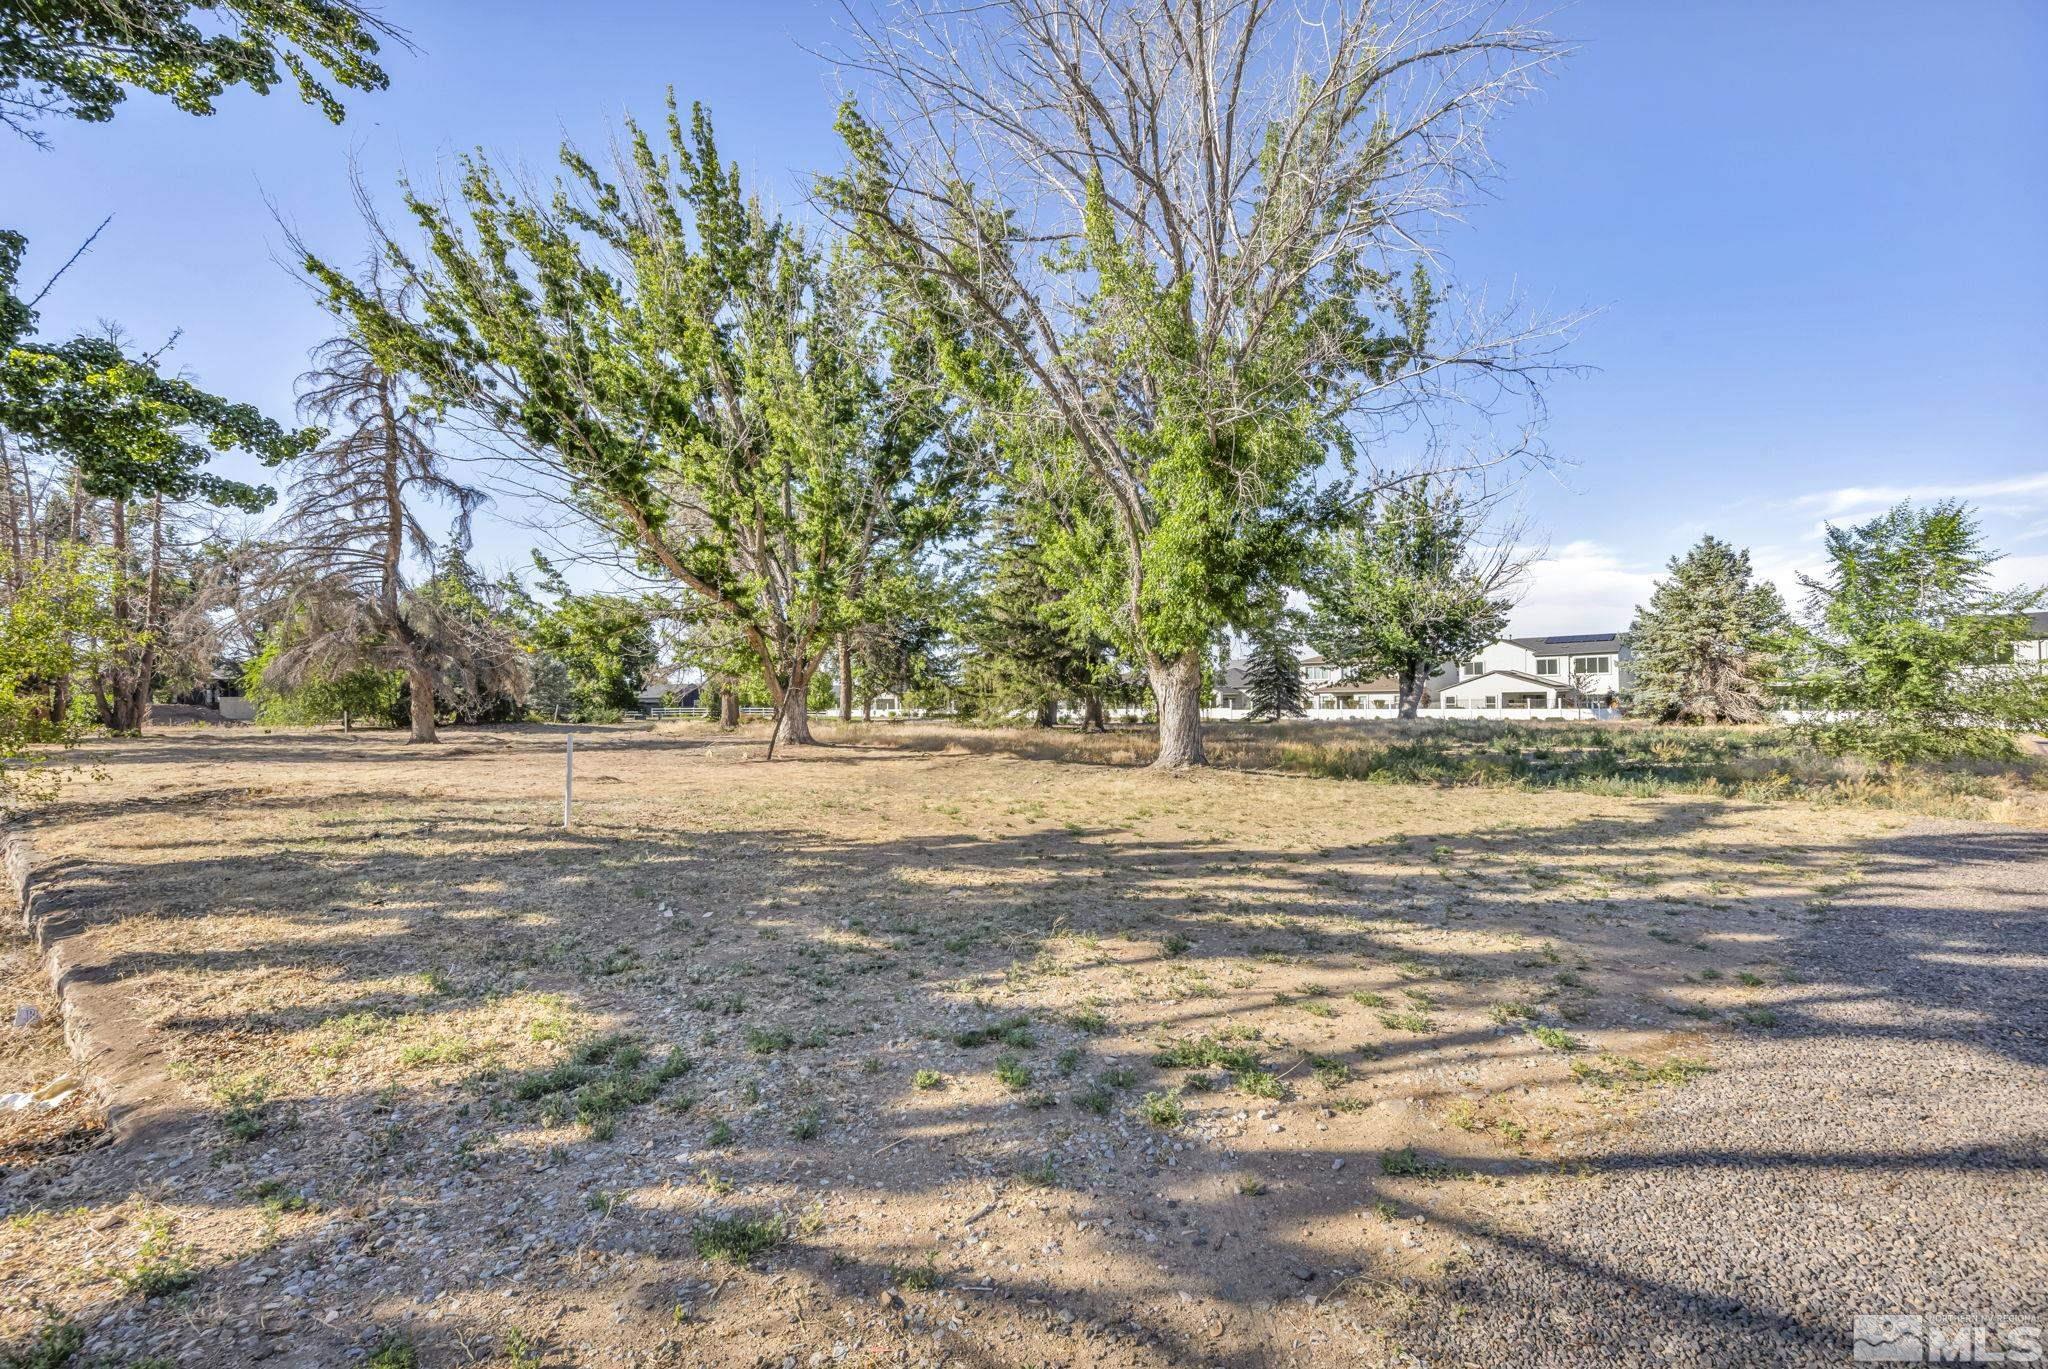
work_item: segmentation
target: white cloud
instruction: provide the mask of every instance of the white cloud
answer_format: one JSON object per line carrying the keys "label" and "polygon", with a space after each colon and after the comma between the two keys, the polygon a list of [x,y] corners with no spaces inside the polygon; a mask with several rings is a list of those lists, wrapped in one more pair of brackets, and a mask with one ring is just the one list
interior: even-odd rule
{"label": "white cloud", "polygon": [[1648,599],[1660,568],[1631,565],[1598,542],[1580,540],[1549,552],[1531,565],[1526,592],[1511,615],[1511,635],[1526,636],[1626,630],[1633,617],[1635,607]]}
{"label": "white cloud", "polygon": [[2048,471],[2009,479],[1965,484],[1938,484],[1907,486],[1846,487],[1803,495],[1792,501],[1792,507],[1818,510],[1823,518],[1835,518],[1857,512],[1879,512],[1903,501],[1925,502],[1952,498],[1973,501],[1992,499],[2003,501],[1996,512],[2007,513],[2048,501]]}

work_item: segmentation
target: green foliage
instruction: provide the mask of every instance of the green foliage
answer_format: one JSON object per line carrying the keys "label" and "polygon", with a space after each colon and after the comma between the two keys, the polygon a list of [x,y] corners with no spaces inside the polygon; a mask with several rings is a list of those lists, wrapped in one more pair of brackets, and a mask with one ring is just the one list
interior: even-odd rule
{"label": "green foliage", "polygon": [[1828,752],[1863,754],[1888,763],[1956,755],[2001,756],[2015,752],[2014,733],[2048,724],[2048,676],[2010,667],[2013,643],[2031,635],[2026,612],[2042,602],[2040,590],[1991,590],[1988,569],[1999,557],[1985,547],[1975,515],[1960,501],[1944,501],[1920,510],[1904,502],[1862,526],[1827,529],[1828,570],[1820,578],[1801,577],[1809,596],[1793,679],[1802,704],[1822,714],[1806,730]]}
{"label": "green foliage", "polygon": [[[981,407],[1013,491],[1050,511],[1041,538],[1048,573],[1074,618],[1146,669],[1161,708],[1160,765],[1201,764],[1199,662],[1212,639],[1300,566],[1303,532],[1330,514],[1315,475],[1332,458],[1353,467],[1374,427],[1443,393],[1433,382],[1494,355],[1484,344],[1445,350],[1434,326],[1439,296],[1398,221],[1437,193],[1416,182],[1450,167],[1394,152],[1407,145],[1442,147],[1453,164],[1464,139],[1433,127],[1470,113],[1476,93],[1456,94],[1494,44],[1525,50],[1532,36],[1477,30],[1447,48],[1411,46],[1368,10],[1342,18],[1340,39],[1284,7],[1196,21],[1193,39],[1169,11],[1138,7],[1098,26],[1008,28],[991,10],[905,21],[910,35],[959,62],[939,77],[912,63],[903,76],[927,105],[902,146],[849,102],[838,119],[850,163],[819,190],[948,343],[946,376]],[[1223,50],[1313,52],[1323,57],[1269,90],[1231,75]],[[1126,58],[1153,45],[1184,55],[1158,65]],[[1030,186],[1029,198],[991,199],[989,187]],[[1398,85],[1443,88],[1408,106]]]}
{"label": "green foliage", "polygon": [[854,256],[817,247],[743,191],[737,170],[721,163],[707,113],[694,107],[686,123],[672,102],[661,141],[629,120],[616,181],[568,147],[558,195],[533,198],[505,183],[481,157],[467,159],[455,203],[408,196],[427,249],[419,260],[396,242],[383,247],[419,307],[408,316],[313,257],[305,267],[393,369],[423,377],[441,403],[468,409],[552,466],[567,499],[630,546],[645,567],[692,590],[737,628],[776,692],[804,687],[836,632],[858,621],[856,606],[879,552],[934,536],[950,520],[956,455],[943,439],[950,405],[934,383],[930,341],[883,309],[884,288]]}
{"label": "green foliage", "polygon": [[49,797],[58,777],[47,765],[49,751],[71,745],[78,737],[79,721],[68,697],[71,683],[95,667],[100,643],[110,634],[111,565],[103,554],[73,544],[49,559],[16,561],[0,550],[0,816],[23,803]]}
{"label": "green foliage", "polygon": [[415,596],[437,626],[436,635],[446,644],[439,653],[445,666],[435,681],[437,698],[463,723],[515,722],[524,715],[525,672],[515,645],[520,621],[502,589],[479,576],[458,546],[445,550],[435,574],[419,586]]}
{"label": "green foliage", "polygon": [[651,606],[639,598],[620,595],[574,592],[544,556],[533,553],[542,589],[553,597],[549,604],[532,597],[514,579],[506,584],[525,644],[544,664],[535,674],[552,696],[534,703],[537,712],[578,721],[609,721],[634,705],[657,656]]}
{"label": "green foliage", "polygon": [[365,91],[384,89],[389,79],[375,61],[380,39],[394,33],[383,20],[349,0],[0,0],[0,124],[40,143],[42,137],[31,125],[46,115],[96,122],[110,120],[131,87],[166,96],[183,112],[212,115],[218,96],[239,85],[265,95],[289,74],[301,96],[338,124],[345,115],[338,98],[314,73],[320,70],[342,87]]}
{"label": "green foliage", "polygon": [[1647,608],[1639,607],[1628,634],[1633,681],[1626,701],[1629,710],[1664,723],[1745,723],[1763,720],[1772,707],[1771,689],[1789,623],[1782,598],[1772,584],[1753,579],[1748,553],[1708,535],[1682,556],[1671,559],[1668,577],[1658,583]]}
{"label": "green foliage", "polygon": [[1043,533],[1050,521],[1045,509],[1027,500],[1011,502],[993,514],[971,566],[976,587],[959,614],[959,632],[970,650],[963,686],[980,714],[998,719],[1022,711],[1049,723],[1060,702],[1127,694],[1123,672],[1109,640],[1075,598],[1064,592],[1050,564]]}
{"label": "green foliage", "polygon": [[130,502],[158,497],[175,502],[195,500],[257,513],[275,498],[272,489],[218,476],[202,469],[218,452],[244,451],[271,466],[307,450],[319,437],[317,430],[290,432],[248,405],[223,400],[181,377],[162,374],[157,357],[130,358],[118,342],[103,337],[82,337],[54,346],[19,340],[0,355],[0,428],[70,460],[86,495]]}
{"label": "green foliage", "polygon": [[0,1369],[61,1369],[70,1364],[83,1345],[86,1337],[85,1329],[76,1323],[59,1318],[52,1314],[30,1339],[14,1348],[0,1351]]}
{"label": "green foliage", "polygon": [[865,709],[886,692],[914,705],[935,706],[948,701],[956,684],[950,630],[956,616],[953,589],[924,567],[913,564],[887,567],[873,577],[857,608],[862,621],[849,632],[856,703]]}
{"label": "green foliage", "polygon": [[1306,697],[1300,660],[1295,651],[1292,634],[1278,621],[1253,633],[1243,684],[1249,699],[1249,719],[1296,717],[1305,716]]}
{"label": "green foliage", "polygon": [[782,1244],[786,1238],[782,1223],[772,1217],[747,1218],[740,1215],[705,1220],[692,1229],[690,1236],[693,1248],[700,1258],[710,1262],[745,1266]]}
{"label": "green foliage", "polygon": [[262,651],[245,667],[243,677],[259,721],[276,726],[314,725],[340,719],[352,725],[358,720],[384,722],[397,717],[404,676],[402,672],[364,667],[333,676],[287,681],[273,667],[289,640],[289,626],[282,626],[267,637]]}
{"label": "green foliage", "polygon": [[1309,642],[1325,660],[1360,678],[1391,671],[1401,680],[1402,716],[1413,716],[1424,680],[1443,663],[1463,658],[1502,635],[1511,601],[1506,593],[1518,570],[1503,549],[1485,550],[1477,545],[1481,530],[1473,511],[1455,489],[1421,477],[1406,484],[1390,501],[1324,535],[1316,545],[1304,586],[1311,603]]}

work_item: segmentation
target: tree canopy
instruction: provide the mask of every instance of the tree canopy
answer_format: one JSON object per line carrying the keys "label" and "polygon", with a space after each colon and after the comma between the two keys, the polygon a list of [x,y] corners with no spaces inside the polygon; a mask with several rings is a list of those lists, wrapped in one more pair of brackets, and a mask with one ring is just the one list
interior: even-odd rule
{"label": "tree canopy", "polygon": [[1632,681],[1627,702],[1630,711],[1666,723],[1747,723],[1763,720],[1774,706],[1772,691],[1789,622],[1782,597],[1771,583],[1754,579],[1748,553],[1710,535],[1669,563],[1667,577],[1657,583],[1647,607],[1638,607],[1628,637]]}
{"label": "tree canopy", "polygon": [[1400,716],[1416,717],[1425,681],[1442,664],[1465,658],[1502,634],[1525,565],[1509,537],[1499,536],[1486,545],[1479,514],[1454,486],[1421,478],[1318,539],[1304,584],[1310,600],[1308,641],[1326,662],[1356,674],[1394,673],[1399,682]]}
{"label": "tree canopy", "polygon": [[2026,613],[2042,602],[2041,590],[1990,588],[1990,568],[1997,558],[1985,545],[1978,520],[1966,504],[1951,500],[1920,508],[1904,502],[1862,525],[1826,529],[1827,570],[1819,576],[1800,578],[1808,596],[1792,681],[1802,702],[1817,714],[1805,724],[1819,745],[1831,751],[1852,751],[1890,762],[1960,754],[2005,755],[2015,750],[2014,732],[2048,724],[2048,675],[2010,668],[2012,644],[2031,634]]}
{"label": "tree canopy", "polygon": [[947,520],[957,451],[947,439],[955,403],[934,381],[932,341],[879,306],[886,286],[857,256],[812,241],[743,190],[737,168],[721,163],[708,114],[698,106],[685,124],[672,99],[661,142],[629,120],[616,181],[566,147],[563,178],[547,199],[511,189],[481,157],[467,159],[456,205],[407,198],[427,244],[422,258],[387,238],[387,257],[419,300],[416,314],[392,309],[310,254],[306,267],[390,364],[421,376],[443,402],[476,413],[549,480],[561,498],[634,551],[642,566],[701,596],[736,625],[756,656],[791,738],[809,740],[803,700],[829,642],[858,618],[856,608],[878,553],[934,534]]}
{"label": "tree canopy", "polygon": [[265,95],[288,77],[304,99],[338,124],[345,108],[327,81],[358,92],[384,89],[389,78],[375,60],[383,41],[403,40],[396,29],[353,0],[0,0],[0,124],[38,143],[46,140],[36,125],[49,116],[99,123],[111,119],[132,88],[163,95],[188,114],[211,115],[219,96],[240,85]]}
{"label": "tree canopy", "polygon": [[[840,117],[851,165],[822,189],[866,249],[897,272],[943,333],[975,330],[987,355],[952,357],[954,381],[1031,438],[1055,482],[1090,488],[1050,552],[1066,589],[1099,614],[1096,630],[1145,663],[1160,710],[1160,766],[1199,764],[1202,649],[1270,579],[1286,577],[1314,505],[1309,481],[1328,459],[1372,461],[1371,437],[1394,415],[1448,400],[1461,372],[1486,376],[1494,396],[1534,378],[1530,330],[1456,319],[1412,249],[1478,166],[1481,131],[1496,110],[1525,92],[1557,46],[1538,31],[1423,12],[1413,25],[1388,30],[1370,5],[1333,10],[1325,27],[1289,7],[1252,5],[1211,13],[1186,0],[1133,8],[1107,0],[1001,0],[966,12],[936,2],[903,4],[886,27],[861,31],[852,64],[875,79],[882,118],[849,105]],[[909,135],[884,132],[892,109]]]}

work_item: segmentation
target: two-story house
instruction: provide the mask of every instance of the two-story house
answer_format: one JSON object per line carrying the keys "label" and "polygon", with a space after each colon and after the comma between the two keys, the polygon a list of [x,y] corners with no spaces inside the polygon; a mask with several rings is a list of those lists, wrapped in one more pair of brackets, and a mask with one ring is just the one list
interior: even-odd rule
{"label": "two-story house", "polygon": [[1619,632],[1505,639],[1489,645],[1471,659],[1458,663],[1456,681],[1438,692],[1446,709],[1554,709],[1614,706],[1625,686],[1628,651]]}

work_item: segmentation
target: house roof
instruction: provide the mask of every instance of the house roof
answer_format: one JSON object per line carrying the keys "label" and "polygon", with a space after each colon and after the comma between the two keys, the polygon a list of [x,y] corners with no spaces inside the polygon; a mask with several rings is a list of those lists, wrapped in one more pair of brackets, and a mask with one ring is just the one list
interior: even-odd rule
{"label": "house roof", "polygon": [[1536,686],[1547,691],[1569,691],[1570,686],[1560,679],[1546,680],[1520,672],[1508,670],[1493,670],[1460,682],[1447,688],[1462,691],[1468,686],[1490,679],[1505,679]]}
{"label": "house roof", "polygon": [[1620,649],[1622,633],[1609,631],[1602,633],[1557,635],[1544,637],[1508,638],[1512,644],[1539,653],[1558,648],[1580,648],[1604,646]]}

